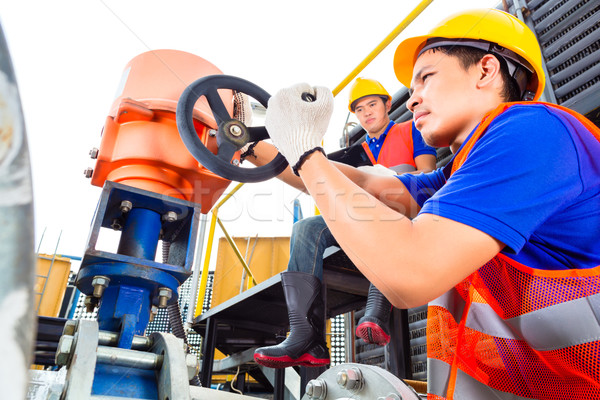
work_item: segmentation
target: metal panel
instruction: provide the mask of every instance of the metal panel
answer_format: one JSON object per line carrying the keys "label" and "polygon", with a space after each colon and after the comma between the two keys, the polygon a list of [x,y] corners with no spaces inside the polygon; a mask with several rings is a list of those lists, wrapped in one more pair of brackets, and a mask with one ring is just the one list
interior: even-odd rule
{"label": "metal panel", "polygon": [[532,24],[537,34],[548,71],[547,85],[551,85],[553,91],[556,97],[556,103],[561,104],[583,114],[587,114],[600,107],[600,22],[600,3],[593,0],[578,0],[546,1],[532,0],[527,3],[530,12],[527,22]]}

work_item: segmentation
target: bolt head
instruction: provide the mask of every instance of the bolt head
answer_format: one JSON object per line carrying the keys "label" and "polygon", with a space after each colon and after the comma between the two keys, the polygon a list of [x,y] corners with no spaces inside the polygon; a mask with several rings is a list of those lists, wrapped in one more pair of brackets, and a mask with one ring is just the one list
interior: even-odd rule
{"label": "bolt head", "polygon": [[65,323],[63,330],[63,335],[68,335],[73,336],[75,333],[77,329],[78,323],[78,321],[74,320],[67,320]]}
{"label": "bolt head", "polygon": [[217,130],[214,130],[212,129],[208,131],[209,136],[214,137],[217,135]]}
{"label": "bolt head", "polygon": [[73,346],[75,341],[73,336],[69,335],[63,335],[60,339],[58,344],[57,351],[55,357],[55,363],[59,366],[67,365],[70,359]]}
{"label": "bolt head", "polygon": [[89,156],[90,154],[91,159],[97,159],[99,153],[99,149],[94,147],[89,152]]}
{"label": "bolt head", "polygon": [[310,399],[319,400],[325,399],[327,395],[327,387],[326,382],[322,379],[318,378],[310,381],[307,384],[305,392],[309,397]]}
{"label": "bolt head", "polygon": [[130,201],[126,200],[123,200],[120,205],[120,209],[122,213],[128,213],[132,208],[132,204]]}
{"label": "bolt head", "polygon": [[86,178],[91,178],[93,174],[93,168],[86,168],[83,173]]}
{"label": "bolt head", "polygon": [[167,213],[163,215],[163,220],[167,222],[173,222],[177,220],[177,213],[173,211],[168,211]]}
{"label": "bolt head", "polygon": [[349,390],[356,391],[360,391],[362,388],[364,383],[361,371],[357,368],[353,367],[354,368],[350,368],[346,371],[348,380],[346,387]]}
{"label": "bolt head", "polygon": [[337,382],[340,387],[345,388],[347,384],[348,378],[346,371],[347,370],[343,370],[337,373],[336,380]]}
{"label": "bolt head", "polygon": [[238,126],[237,125],[233,125],[231,126],[230,126],[229,130],[232,135],[238,137],[236,136],[240,136],[243,132],[242,129]]}
{"label": "bolt head", "polygon": [[158,296],[161,297],[165,297],[169,300],[172,296],[172,290],[168,288],[164,287],[160,288],[159,289]]}
{"label": "bolt head", "polygon": [[105,287],[107,287],[111,279],[105,276],[97,275],[99,276],[95,276],[92,281],[92,286],[97,286],[97,285]]}

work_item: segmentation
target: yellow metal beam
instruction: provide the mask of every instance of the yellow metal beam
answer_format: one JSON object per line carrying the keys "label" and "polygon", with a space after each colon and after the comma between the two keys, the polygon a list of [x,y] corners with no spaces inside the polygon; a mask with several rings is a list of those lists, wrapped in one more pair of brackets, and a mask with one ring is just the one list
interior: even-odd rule
{"label": "yellow metal beam", "polygon": [[[224,197],[212,210],[212,215],[207,244],[207,248],[204,261],[200,284],[198,290],[198,294],[196,298],[196,303],[194,315],[194,318],[201,314],[207,285],[209,267],[215,230],[218,217],[218,212],[219,208],[235,194],[245,183],[238,183],[235,188]],[[219,220],[220,227],[225,231],[225,230]],[[243,262],[244,266],[245,262]]]}
{"label": "yellow metal beam", "polygon": [[343,81],[332,91],[334,98],[340,92],[378,55],[415,19],[427,6],[433,2],[433,0],[422,0],[420,4],[376,47]]}

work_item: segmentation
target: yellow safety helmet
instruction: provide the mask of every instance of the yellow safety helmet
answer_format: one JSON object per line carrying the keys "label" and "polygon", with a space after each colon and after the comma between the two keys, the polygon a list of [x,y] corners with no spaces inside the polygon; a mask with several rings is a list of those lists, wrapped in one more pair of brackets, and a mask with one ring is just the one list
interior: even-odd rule
{"label": "yellow safety helmet", "polygon": [[348,109],[352,112],[354,112],[352,104],[356,101],[363,97],[368,96],[375,95],[385,97],[389,100],[391,100],[391,97],[381,83],[377,81],[372,79],[362,78],[358,77],[350,89]]}
{"label": "yellow safety helmet", "polygon": [[541,96],[545,83],[545,76],[542,65],[542,54],[536,36],[524,23],[512,15],[497,9],[479,9],[457,13],[447,18],[438,24],[426,35],[406,39],[398,45],[394,57],[394,70],[399,81],[406,87],[410,87],[415,62],[425,47],[432,47],[458,45],[481,48],[485,45],[490,47],[485,50],[503,57],[506,61],[516,63],[518,67],[523,67],[530,71],[530,77],[525,83],[527,91],[533,93],[532,100],[537,100]]}

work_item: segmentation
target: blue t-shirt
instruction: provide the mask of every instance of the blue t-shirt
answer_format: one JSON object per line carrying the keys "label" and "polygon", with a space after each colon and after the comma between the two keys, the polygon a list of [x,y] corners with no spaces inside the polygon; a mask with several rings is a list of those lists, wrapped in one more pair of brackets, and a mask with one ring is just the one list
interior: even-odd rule
{"label": "blue t-shirt", "polygon": [[[413,121],[412,126],[413,159],[420,155],[427,154],[436,155],[436,149],[427,145],[426,145],[422,137],[420,132],[416,127]],[[394,121],[391,121],[386,128],[383,134],[380,135],[379,138],[372,138],[367,136],[366,140],[373,155],[376,161],[378,159],[379,153],[381,148],[390,129],[394,125]]]}
{"label": "blue t-shirt", "polygon": [[518,262],[533,268],[550,269],[591,268],[600,265],[600,142],[573,117],[567,113],[538,104],[513,106],[494,119],[485,133],[475,144],[463,165],[450,177],[451,164],[428,174],[398,176],[422,208],[420,213],[436,214],[473,227],[488,234],[507,245],[502,253]]}

